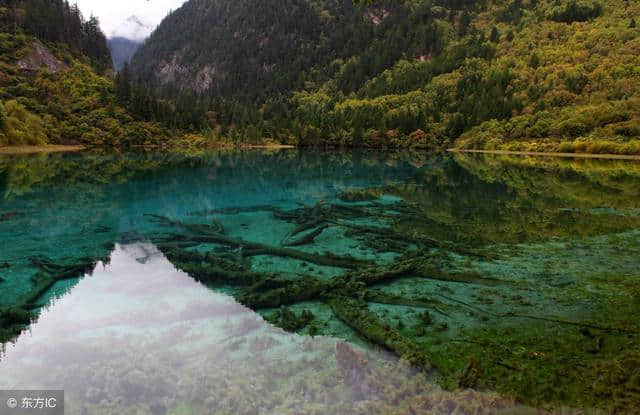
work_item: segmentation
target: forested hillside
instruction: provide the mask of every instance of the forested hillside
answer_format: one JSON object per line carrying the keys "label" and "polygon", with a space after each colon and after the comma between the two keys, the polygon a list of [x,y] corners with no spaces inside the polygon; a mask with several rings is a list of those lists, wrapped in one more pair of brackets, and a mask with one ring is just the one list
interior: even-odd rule
{"label": "forested hillside", "polygon": [[84,18],[76,5],[70,5],[68,1],[58,0],[2,0],[4,29],[16,34],[20,29],[26,33],[37,37],[40,41],[60,44],[64,44],[67,50],[77,56],[81,55],[88,58],[96,70],[103,71],[111,67],[110,57],[105,37],[100,28],[98,20],[93,16],[88,19]]}
{"label": "forested hillside", "polygon": [[79,144],[94,146],[119,146],[163,145],[183,139],[184,131],[175,129],[181,119],[172,103],[157,99],[141,87],[132,83],[114,85],[111,57],[106,40],[95,17],[85,19],[76,7],[63,0],[0,0],[0,145]]}
{"label": "forested hillside", "polygon": [[640,3],[626,0],[413,0],[354,3],[350,0],[237,0],[191,0],[166,18],[133,58],[132,75],[171,97],[197,94],[204,119],[217,135],[256,140],[266,137],[298,145],[322,145],[443,148],[452,147],[522,150],[640,153],[640,32],[633,17],[640,14]]}

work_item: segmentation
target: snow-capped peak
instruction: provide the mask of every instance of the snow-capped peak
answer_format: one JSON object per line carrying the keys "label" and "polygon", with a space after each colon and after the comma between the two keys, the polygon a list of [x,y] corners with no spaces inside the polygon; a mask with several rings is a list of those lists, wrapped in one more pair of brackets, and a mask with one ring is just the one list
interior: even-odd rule
{"label": "snow-capped peak", "polygon": [[133,15],[129,17],[111,32],[110,36],[111,38],[118,37],[126,38],[134,41],[141,42],[150,35],[153,30],[152,25],[144,22],[137,16]]}

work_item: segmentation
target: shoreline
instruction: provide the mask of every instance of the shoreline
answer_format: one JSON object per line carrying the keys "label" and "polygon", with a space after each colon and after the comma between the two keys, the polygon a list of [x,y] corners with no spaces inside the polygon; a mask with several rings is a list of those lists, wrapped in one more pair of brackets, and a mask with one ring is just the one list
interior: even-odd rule
{"label": "shoreline", "polygon": [[56,145],[49,144],[45,145],[41,145],[29,146],[31,145],[6,146],[0,147],[0,155],[14,155],[25,154],[48,153],[71,152],[76,152],[86,150],[86,147],[81,145]]}
{"label": "shoreline", "polygon": [[274,144],[260,144],[258,145],[246,145],[240,146],[240,148],[253,149],[293,149],[297,147],[292,145]]}
{"label": "shoreline", "polygon": [[[592,159],[625,160],[640,161],[640,155],[596,154],[598,153],[574,153],[552,152],[515,151],[505,150],[488,150],[466,149],[450,148],[445,151],[452,153],[466,153],[523,156],[546,157],[573,158]],[[32,146],[28,145],[10,146],[4,146],[0,147],[0,155],[42,154],[66,152],[77,152],[87,150],[87,147],[80,145],[61,145],[47,144]],[[240,149],[260,149],[267,150],[294,149],[298,147],[292,145],[272,144],[260,144],[256,145],[242,145],[233,147]],[[225,148],[221,145],[220,148]]]}
{"label": "shoreline", "polygon": [[573,153],[551,152],[536,152],[520,151],[498,150],[485,150],[463,149],[452,148],[447,150],[448,152],[455,153],[474,153],[483,154],[506,155],[528,156],[545,157],[575,158],[592,159],[624,160],[629,160],[640,161],[640,155],[624,155],[608,154],[586,153]]}
{"label": "shoreline", "polygon": [[[87,150],[90,148],[82,145],[68,145],[46,144],[44,145],[22,145],[0,146],[0,155],[42,154],[68,152],[77,152]],[[260,144],[258,145],[236,145],[232,146],[218,145],[209,147],[212,149],[225,149],[229,148],[242,149],[258,149],[269,150],[294,149],[297,147],[292,145],[270,144]],[[139,148],[150,149],[167,149],[163,147],[147,147],[143,146]],[[170,149],[173,147],[167,147]],[[180,148],[179,146],[175,148]]]}

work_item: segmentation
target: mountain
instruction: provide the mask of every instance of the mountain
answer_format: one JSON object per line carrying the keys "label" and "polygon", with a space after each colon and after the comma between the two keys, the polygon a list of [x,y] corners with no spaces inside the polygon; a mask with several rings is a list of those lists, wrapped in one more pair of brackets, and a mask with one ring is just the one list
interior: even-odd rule
{"label": "mountain", "polygon": [[124,38],[139,43],[143,42],[145,38],[149,36],[153,30],[153,25],[149,23],[144,22],[142,18],[135,15],[129,17],[113,30],[109,35],[110,38]]}
{"label": "mountain", "polygon": [[77,7],[64,0],[0,0],[0,145],[81,144],[89,146],[114,147],[160,145],[168,145],[183,140],[185,131],[176,129],[175,126],[197,124],[181,114],[179,106],[156,98],[141,86],[131,82],[125,77],[117,76],[114,82],[110,55],[106,39],[96,18],[84,19]]}
{"label": "mountain", "polygon": [[352,31],[359,30],[366,39],[372,36],[370,25],[360,19],[362,12],[349,1],[336,2],[332,6],[333,15],[322,17],[308,0],[279,0],[267,2],[256,0],[221,1],[215,0],[192,0],[165,18],[134,58],[131,69],[142,78],[167,88],[186,89],[196,92],[244,99],[249,103],[258,95],[267,96],[299,86],[299,74],[320,63],[329,64],[334,58],[358,52],[365,42],[346,38]]}
{"label": "mountain", "polygon": [[110,34],[109,39],[109,48],[111,52],[114,67],[117,71],[121,70],[125,63],[131,61],[131,59],[140,46],[153,30],[152,24],[143,22],[141,18],[133,14],[115,28]]}
{"label": "mountain", "polygon": [[131,59],[140,46],[141,43],[133,40],[121,37],[112,37],[108,42],[112,57],[114,67],[116,71],[120,71],[123,68],[124,64],[130,62]]}
{"label": "mountain", "polygon": [[482,149],[640,153],[640,85],[637,81],[640,51],[640,34],[633,16],[640,15],[640,2],[621,0],[398,0],[354,4],[349,0],[237,0],[191,0],[165,18],[132,59],[132,74],[143,82],[171,98],[188,93],[197,94],[210,110],[207,120],[213,130],[230,137],[269,137],[288,144],[309,145],[443,148],[451,146]]}
{"label": "mountain", "polygon": [[[88,19],[84,19],[76,4],[71,6],[66,0],[0,0],[0,27],[6,40],[20,40],[22,34],[34,36],[43,42],[49,42],[64,46],[72,56],[87,58],[95,71],[104,71],[111,68],[111,59],[105,36],[99,26],[99,21],[93,16]],[[10,48],[7,44],[0,51],[6,55]]]}

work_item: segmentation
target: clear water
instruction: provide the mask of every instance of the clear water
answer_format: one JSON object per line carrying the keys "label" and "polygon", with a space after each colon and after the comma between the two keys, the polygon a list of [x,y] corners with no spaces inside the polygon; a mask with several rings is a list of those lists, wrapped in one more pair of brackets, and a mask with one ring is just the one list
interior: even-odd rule
{"label": "clear water", "polygon": [[[639,407],[640,217],[640,162],[402,154],[286,151],[192,154],[64,154],[0,158],[0,283],[1,339],[6,342],[0,361],[0,388],[66,389],[67,414],[151,414],[528,413],[528,407],[631,413]],[[9,311],[32,312],[30,324],[8,318]],[[403,268],[407,269],[372,284],[366,277]]]}

